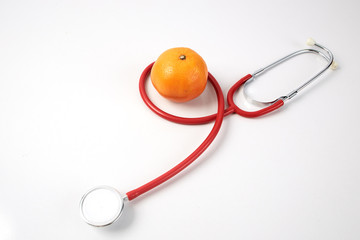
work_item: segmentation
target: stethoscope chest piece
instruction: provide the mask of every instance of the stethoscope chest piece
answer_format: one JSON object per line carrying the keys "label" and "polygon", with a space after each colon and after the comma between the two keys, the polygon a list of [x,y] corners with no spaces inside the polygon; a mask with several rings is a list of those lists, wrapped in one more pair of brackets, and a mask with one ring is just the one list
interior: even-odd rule
{"label": "stethoscope chest piece", "polygon": [[108,186],[100,186],[89,190],[89,191],[84,194],[80,202],[80,213],[85,222],[93,226],[97,227],[101,227],[109,225],[116,221],[122,213],[124,208],[124,199],[116,189]]}

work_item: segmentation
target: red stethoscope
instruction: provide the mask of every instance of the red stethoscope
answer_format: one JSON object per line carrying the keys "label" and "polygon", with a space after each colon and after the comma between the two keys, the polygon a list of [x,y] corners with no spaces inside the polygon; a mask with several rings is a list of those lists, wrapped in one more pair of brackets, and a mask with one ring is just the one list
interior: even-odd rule
{"label": "red stethoscope", "polygon": [[[208,78],[216,92],[218,105],[217,109],[217,113],[202,117],[192,118],[188,118],[172,115],[160,109],[149,99],[145,89],[145,83],[154,63],[147,66],[141,75],[139,85],[140,93],[143,100],[148,107],[156,114],[165,119],[176,123],[192,125],[203,124],[215,121],[212,130],[200,146],[184,160],[171,169],[160,176],[145,184],[137,188],[126,193],[126,196],[122,196],[115,188],[107,186],[99,186],[92,189],[84,194],[80,202],[80,213],[85,222],[93,226],[100,227],[109,225],[116,221],[122,213],[124,208],[124,202],[132,200],[170,179],[190,165],[193,162],[206,150],[215,138],[220,129],[224,117],[233,113],[249,118],[253,118],[261,116],[274,111],[283,106],[286,101],[291,99],[299,92],[320,76],[329,68],[334,69],[338,66],[334,61],[334,57],[330,50],[310,39],[307,41],[308,45],[319,47],[320,50],[314,49],[304,49],[294,52],[259,70],[252,74],[249,74],[242,78],[231,87],[227,94],[227,100],[228,106],[225,110],[225,103],[222,90],[216,79],[209,73]],[[298,88],[286,95],[282,96],[271,102],[262,102],[253,100],[251,101],[266,107],[256,111],[245,111],[238,107],[234,102],[234,94],[240,87],[244,86],[244,94],[246,94],[245,88],[247,84],[263,73],[289,59],[304,53],[313,53],[319,55],[327,61],[327,65],[318,73]]]}

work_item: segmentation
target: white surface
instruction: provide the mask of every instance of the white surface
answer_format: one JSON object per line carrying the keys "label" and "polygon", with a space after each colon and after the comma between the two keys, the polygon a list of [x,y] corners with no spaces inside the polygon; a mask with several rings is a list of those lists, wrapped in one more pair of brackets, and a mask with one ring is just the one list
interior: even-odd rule
{"label": "white surface", "polygon": [[[0,239],[37,239],[277,239],[360,239],[360,163],[359,64],[359,1],[263,1],[256,1],[129,1],[0,1]],[[339,65],[336,71],[328,73],[276,113],[257,119],[248,119],[233,115],[226,118],[218,137],[206,152],[187,170],[168,183],[126,205],[124,213],[116,224],[107,228],[93,228],[80,219],[78,206],[81,196],[91,187],[103,184],[114,186],[123,194],[154,178],[179,162],[194,150],[208,134],[212,125],[184,126],[165,121],[154,114],[143,104],[138,91],[138,79],[143,69],[167,48],[185,46],[196,50],[205,60],[211,73],[217,78],[225,92],[241,77],[293,51],[304,48],[307,37],[312,37],[332,50]],[[249,90],[259,100],[270,100],[293,89],[323,66],[324,62],[315,56],[302,56],[268,73],[252,84]],[[161,99],[149,85],[151,98],[164,109],[183,116],[198,116],[216,111],[216,99],[210,87],[198,100],[185,104],[174,104]]]}

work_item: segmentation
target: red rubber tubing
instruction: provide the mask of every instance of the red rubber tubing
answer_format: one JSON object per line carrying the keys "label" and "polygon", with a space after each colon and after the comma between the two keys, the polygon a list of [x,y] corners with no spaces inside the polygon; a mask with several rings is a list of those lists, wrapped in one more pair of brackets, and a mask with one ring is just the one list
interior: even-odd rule
{"label": "red rubber tubing", "polygon": [[215,119],[214,125],[210,133],[204,141],[196,150],[180,163],[160,176],[140,187],[126,193],[129,200],[132,200],[161,184],[173,177],[183,170],[199,157],[213,141],[220,129],[224,117],[232,113],[236,113],[242,116],[250,118],[258,117],[271,112],[279,108],[284,105],[284,101],[280,99],[273,104],[261,110],[250,112],[242,110],[234,103],[233,98],[235,92],[247,81],[253,77],[249,74],[242,78],[231,87],[227,95],[228,108],[224,110],[225,105],[222,90],[215,78],[209,73],[208,78],[209,82],[213,85],[217,96],[218,104],[218,113],[202,117],[192,118],[179,117],[168,113],[159,108],[151,101],[147,95],[145,87],[145,83],[154,63],[151,63],[143,72],[140,78],[139,85],[140,95],[147,106],[156,114],[165,119],[176,123],[193,125],[194,124],[203,124],[211,122]]}
{"label": "red rubber tubing", "polygon": [[235,92],[247,81],[252,78],[252,74],[248,74],[233,85],[229,90],[227,96],[227,101],[230,107],[233,108],[236,113],[244,117],[251,118],[253,118],[261,116],[271,112],[279,108],[284,105],[284,101],[280,99],[279,98],[276,102],[269,106],[260,110],[256,111],[248,112],[250,111],[245,111],[239,108],[234,102],[233,97]]}
{"label": "red rubber tubing", "polygon": [[216,136],[220,129],[224,116],[224,106],[225,108],[224,98],[221,87],[213,76],[209,72],[208,79],[213,86],[215,90],[217,96],[218,106],[218,110],[217,114],[211,115],[206,117],[198,118],[184,118],[171,115],[163,111],[155,106],[148,97],[145,90],[145,81],[153,65],[153,62],[144,70],[140,78],[139,89],[140,87],[140,93],[144,101],[150,109],[160,116],[172,121],[188,124],[199,124],[200,122],[205,123],[212,120],[215,116],[215,122],[211,131],[201,145],[192,153],[188,157],[171,169],[158,177],[147,183],[137,188],[126,193],[128,200],[132,200],[154,188],[168,180],[178,174],[198,158],[208,147],[212,142]]}

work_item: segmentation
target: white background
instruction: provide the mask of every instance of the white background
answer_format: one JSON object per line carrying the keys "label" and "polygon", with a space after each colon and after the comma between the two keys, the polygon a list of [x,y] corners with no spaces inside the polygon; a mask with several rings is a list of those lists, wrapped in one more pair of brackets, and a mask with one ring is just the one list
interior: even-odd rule
{"label": "white background", "polygon": [[[2,1],[0,5],[0,239],[199,239],[360,239],[360,168],[359,59],[360,50],[359,1],[175,1]],[[91,187],[103,184],[114,186],[124,194],[159,175],[189,155],[206,137],[213,125],[185,126],[165,121],[150,111],[141,100],[138,90],[138,80],[142,70],[168,48],[182,46],[191,47],[206,60],[210,72],[217,78],[225,93],[240,78],[293,51],[306,47],[305,40],[312,37],[332,50],[339,65],[338,70],[328,72],[279,111],[257,119],[248,119],[235,115],[226,117],[219,135],[207,151],[188,169],[167,183],[128,204],[122,218],[115,224],[106,228],[94,228],[85,224],[79,216],[78,203],[83,193]],[[290,91],[326,65],[321,58],[311,55],[299,57],[282,65],[261,77],[249,87],[253,97],[260,100],[271,100]],[[169,112],[184,116],[199,116],[216,111],[216,97],[210,85],[200,98],[185,104],[174,104],[162,99],[148,83],[148,92],[155,103]]]}

